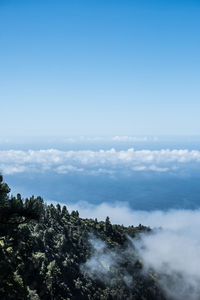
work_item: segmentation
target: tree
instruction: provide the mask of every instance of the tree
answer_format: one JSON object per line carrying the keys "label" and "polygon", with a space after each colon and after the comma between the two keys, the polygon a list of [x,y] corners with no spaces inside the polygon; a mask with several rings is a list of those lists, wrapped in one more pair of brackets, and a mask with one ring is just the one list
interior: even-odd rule
{"label": "tree", "polygon": [[105,221],[104,230],[106,233],[110,233],[112,230],[112,225],[111,225],[109,217],[107,216]]}
{"label": "tree", "polygon": [[[26,252],[24,247],[21,246],[27,244],[23,240],[30,235],[30,231],[28,227],[22,227],[19,229],[20,225],[25,224],[32,220],[39,220],[43,207],[43,201],[40,197],[36,198],[32,197],[23,201],[19,193],[16,197],[10,196],[9,197],[10,189],[7,184],[3,182],[3,176],[0,174],[0,299],[26,299],[27,295],[27,288],[24,284],[22,277],[19,272],[20,268],[18,267],[23,265],[21,260],[17,254],[17,249],[22,247],[24,254]],[[26,255],[28,255],[27,251]]]}
{"label": "tree", "polygon": [[0,237],[9,235],[21,224],[29,222],[31,220],[39,220],[40,217],[43,210],[43,201],[41,197],[34,198],[33,195],[29,200],[28,198],[23,201],[20,194],[17,194],[17,197],[12,197],[14,196],[9,197],[10,189],[7,184],[3,182],[3,177],[4,176],[0,175]]}

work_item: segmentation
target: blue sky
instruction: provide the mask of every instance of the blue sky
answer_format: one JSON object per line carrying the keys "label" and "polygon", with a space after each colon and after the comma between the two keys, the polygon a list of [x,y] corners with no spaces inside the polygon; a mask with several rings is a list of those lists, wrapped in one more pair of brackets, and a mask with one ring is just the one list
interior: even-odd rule
{"label": "blue sky", "polygon": [[0,89],[1,123],[0,135],[19,137],[27,136],[76,135],[172,134],[199,134],[200,130],[199,114],[200,108],[200,91],[199,87],[200,71],[200,5],[199,1],[133,1],[123,0],[94,1],[34,0],[24,1],[0,0]]}

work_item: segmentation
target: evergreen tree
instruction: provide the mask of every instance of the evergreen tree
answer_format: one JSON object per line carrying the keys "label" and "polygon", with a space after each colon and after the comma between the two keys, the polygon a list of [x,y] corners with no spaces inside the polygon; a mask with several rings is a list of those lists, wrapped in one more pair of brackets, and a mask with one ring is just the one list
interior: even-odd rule
{"label": "evergreen tree", "polygon": [[[23,200],[20,194],[15,197],[10,195],[10,190],[7,184],[2,181],[4,177],[0,176],[0,300],[101,300],[142,300],[161,300],[165,299],[157,284],[156,277],[154,273],[143,275],[142,270],[142,265],[135,252],[129,253],[126,249],[128,241],[127,235],[134,237],[139,233],[151,230],[143,226],[136,227],[132,226],[127,227],[111,224],[109,217],[106,218],[105,222],[91,219],[81,219],[77,210],[70,214],[65,206],[44,204],[41,198],[31,198]],[[108,268],[105,262],[101,263],[106,269],[109,275],[109,281],[94,274],[91,276],[83,267],[86,262],[94,253],[89,239],[91,235],[103,241],[107,245],[106,249],[112,250],[114,254],[121,257],[118,264]],[[123,280],[128,275],[129,285]]]}

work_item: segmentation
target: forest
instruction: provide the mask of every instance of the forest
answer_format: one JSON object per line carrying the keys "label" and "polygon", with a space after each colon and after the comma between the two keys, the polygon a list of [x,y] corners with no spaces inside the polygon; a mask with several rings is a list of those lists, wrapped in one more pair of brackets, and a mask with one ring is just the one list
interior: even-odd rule
{"label": "forest", "polygon": [[[166,299],[159,287],[156,274],[152,270],[144,274],[142,263],[136,250],[134,252],[134,240],[139,238],[140,233],[146,232],[148,234],[152,232],[150,228],[140,225],[136,227],[132,226],[126,227],[122,225],[111,224],[108,216],[104,222],[96,219],[84,219],[80,217],[78,211],[69,212],[66,206],[46,204],[41,197],[22,199],[20,194],[13,196],[8,186],[3,180],[3,176],[0,175],[0,300],[19,300],[23,299],[40,300],[51,300],[114,299],[158,300]],[[132,251],[128,251],[130,243]]]}

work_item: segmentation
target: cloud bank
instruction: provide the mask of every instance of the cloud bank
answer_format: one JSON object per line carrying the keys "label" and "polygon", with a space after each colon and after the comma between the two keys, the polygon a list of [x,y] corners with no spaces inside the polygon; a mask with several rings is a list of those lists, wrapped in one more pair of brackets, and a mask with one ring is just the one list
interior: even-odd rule
{"label": "cloud bank", "polygon": [[[81,209],[81,205],[79,205],[80,215],[85,215],[89,214],[100,219],[105,219],[105,215],[110,215],[112,221],[117,221],[126,225],[137,225],[140,223],[154,228],[151,234],[144,234],[140,235],[139,239],[130,239],[131,245],[120,255],[108,249],[104,243],[96,239],[90,239],[93,249],[92,255],[85,265],[84,270],[90,277],[95,276],[107,283],[111,275],[110,270],[120,267],[120,263],[124,258],[124,253],[132,257],[133,262],[135,259],[135,248],[143,266],[142,272],[145,274],[152,270],[157,274],[156,278],[161,288],[166,295],[167,299],[181,300],[185,299],[196,300],[200,299],[200,236],[199,232],[200,224],[200,210],[173,210],[165,212],[161,211],[146,212],[140,211],[133,211],[124,205],[116,204],[112,206],[107,204],[102,204],[98,206],[94,206],[84,210]],[[129,278],[130,286],[134,280],[134,274],[126,274],[124,269],[125,278]]]}
{"label": "cloud bank", "polygon": [[133,243],[137,248],[139,255],[143,262],[144,270],[147,272],[152,269],[158,274],[158,280],[161,287],[168,297],[170,299],[180,300],[185,299],[196,300],[200,298],[200,240],[199,235],[193,234],[193,231],[189,236],[187,229],[182,231],[166,230],[161,229],[148,236],[147,235],[143,235],[138,243]]}
{"label": "cloud bank", "polygon": [[109,150],[90,151],[92,150],[64,151],[54,149],[21,151],[19,150],[10,150],[0,151],[0,171],[4,174],[10,174],[26,172],[39,172],[52,171],[61,174],[73,172],[84,172],[95,175],[104,173],[112,175],[113,174],[123,172],[127,172],[131,173],[148,171],[153,172],[160,172],[175,171],[182,168],[190,166],[197,168],[200,166],[200,151],[194,150],[171,150],[167,149],[157,150],[135,150],[131,148],[127,150],[117,151],[113,148]]}

